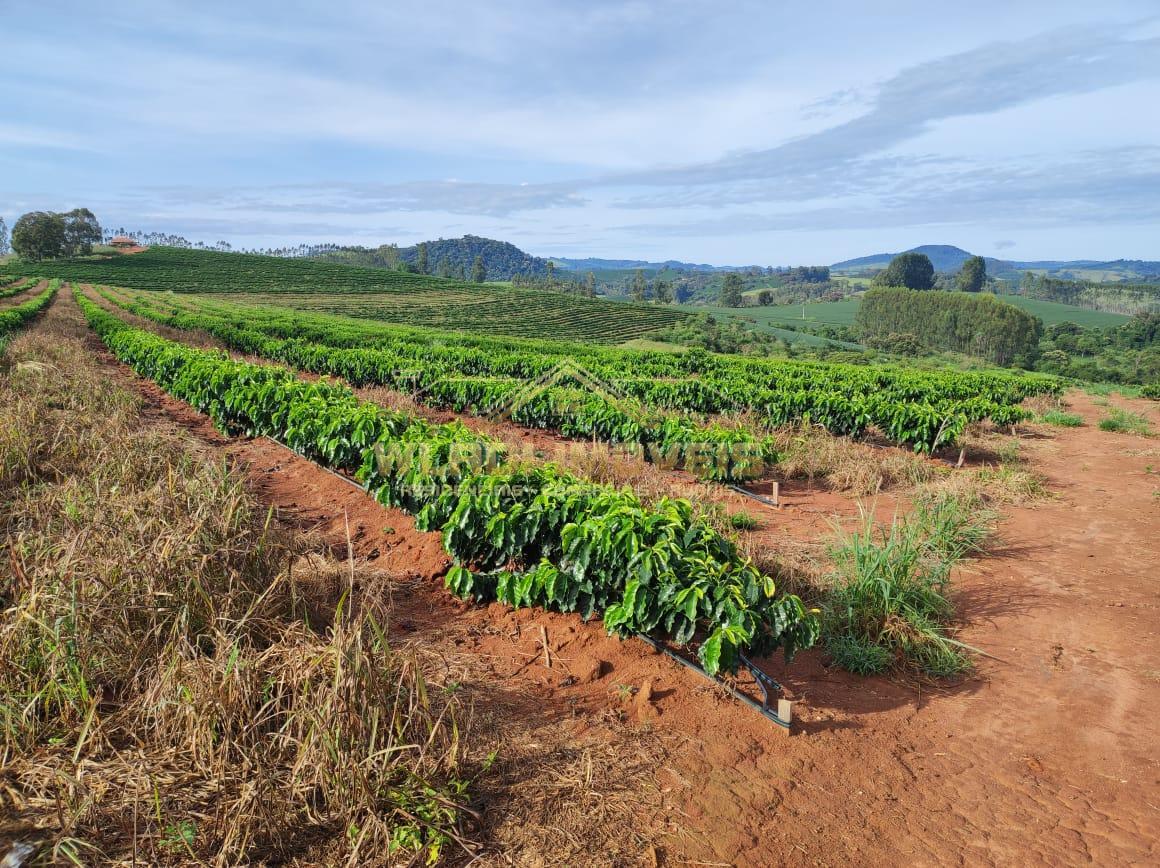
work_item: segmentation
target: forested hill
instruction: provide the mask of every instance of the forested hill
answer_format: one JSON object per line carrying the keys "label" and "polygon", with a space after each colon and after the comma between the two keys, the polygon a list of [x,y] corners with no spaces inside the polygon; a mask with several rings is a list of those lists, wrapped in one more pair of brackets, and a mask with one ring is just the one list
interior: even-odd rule
{"label": "forested hill", "polygon": [[[472,278],[475,261],[478,256],[484,267],[484,279],[496,281],[511,280],[514,276],[535,277],[547,276],[548,260],[530,255],[510,243],[466,234],[461,238],[435,240],[401,248],[393,244],[386,244],[375,248],[329,245],[309,246],[309,258],[349,265],[398,270],[401,264],[411,271],[421,271],[429,275],[467,280]],[[421,267],[421,248],[425,248],[426,258],[425,268]]]}
{"label": "forested hill", "polygon": [[644,260],[588,258],[578,259],[555,257],[549,257],[560,268],[572,271],[588,272],[627,270],[709,272],[739,270],[731,266],[717,266],[672,260],[661,262],[652,262]]}
{"label": "forested hill", "polygon": [[[945,272],[957,271],[972,254],[965,250],[951,245],[923,245],[904,252],[914,252],[924,254],[929,257],[936,271]],[[885,268],[897,254],[881,253],[838,262],[830,266],[834,270],[844,270]]]}
{"label": "forested hill", "polygon": [[[484,266],[486,280],[510,280],[514,275],[531,276],[546,276],[548,260],[527,254],[511,243],[472,235],[466,235],[460,238],[436,240],[425,242],[427,261],[427,273],[440,276],[466,278],[470,277],[476,257],[480,257]],[[400,258],[409,265],[417,266],[420,258],[420,244],[399,249]]]}

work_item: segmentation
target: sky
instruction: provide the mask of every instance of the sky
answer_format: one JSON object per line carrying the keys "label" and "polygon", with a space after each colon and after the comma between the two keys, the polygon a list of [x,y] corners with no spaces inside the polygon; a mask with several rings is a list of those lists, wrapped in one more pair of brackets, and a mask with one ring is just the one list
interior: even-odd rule
{"label": "sky", "polygon": [[817,264],[937,242],[1007,259],[1160,259],[1160,4],[1155,0],[971,0],[880,0],[603,2],[296,0],[77,2],[0,0],[0,213],[10,224],[23,211],[90,207],[105,226],[165,232],[248,247],[318,242],[374,245],[473,234],[502,238],[534,254],[767,265]]}

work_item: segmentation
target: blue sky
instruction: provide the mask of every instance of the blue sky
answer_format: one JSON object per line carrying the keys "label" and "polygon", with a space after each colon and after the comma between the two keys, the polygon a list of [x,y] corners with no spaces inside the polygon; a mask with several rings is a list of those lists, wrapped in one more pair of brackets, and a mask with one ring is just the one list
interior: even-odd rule
{"label": "blue sky", "polygon": [[821,263],[924,243],[947,243],[1006,258],[1160,258],[1160,6],[1154,0],[913,2],[909,0],[782,2],[446,2],[306,2],[92,3],[0,0],[0,215],[88,205],[106,225],[174,232],[247,246],[318,241],[372,244],[475,233],[509,240],[534,253],[766,264]]}

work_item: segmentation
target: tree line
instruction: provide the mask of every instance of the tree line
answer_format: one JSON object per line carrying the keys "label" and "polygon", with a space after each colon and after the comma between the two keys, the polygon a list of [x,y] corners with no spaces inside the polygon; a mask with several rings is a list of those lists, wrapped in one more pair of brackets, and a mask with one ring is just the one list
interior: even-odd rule
{"label": "tree line", "polygon": [[1026,297],[1062,303],[1085,308],[1133,315],[1143,313],[1160,313],[1160,283],[1100,283],[1089,281],[1055,278],[1031,272],[1024,272],[1019,285],[1020,294]]}

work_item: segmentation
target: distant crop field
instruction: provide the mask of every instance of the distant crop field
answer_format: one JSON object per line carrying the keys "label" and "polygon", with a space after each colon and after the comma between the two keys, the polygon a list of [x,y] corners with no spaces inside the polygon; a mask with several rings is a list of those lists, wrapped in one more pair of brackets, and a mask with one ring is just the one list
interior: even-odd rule
{"label": "distant crop field", "polygon": [[[808,346],[822,345],[828,342],[823,338],[801,332],[789,331],[785,326],[852,326],[861,303],[860,298],[847,298],[839,301],[759,307],[730,308],[715,306],[682,306],[685,310],[710,314],[720,319],[746,322],[763,332],[779,336],[790,342]],[[1025,310],[1042,319],[1045,325],[1072,322],[1087,327],[1107,328],[1120,325],[1131,319],[1127,315],[1093,310],[1047,301],[1006,295],[999,298]]]}
{"label": "distant crop field", "polygon": [[[757,306],[731,308],[712,305],[683,305],[680,309],[693,313],[707,313],[721,320],[732,320],[746,323],[762,332],[775,335],[790,342],[810,346],[820,346],[830,343],[837,343],[815,335],[790,330],[781,326],[787,325],[808,326],[831,325],[851,325],[858,306],[857,300],[846,299],[838,302],[825,302],[807,303],[805,307],[806,319],[802,318],[803,305]],[[856,344],[843,344],[853,348]]]}
{"label": "distant crop field", "polygon": [[221,293],[214,296],[250,305],[266,305],[398,324],[514,336],[583,341],[593,343],[618,343],[644,337],[678,320],[683,314],[673,310],[585,299],[549,292],[476,286],[465,288],[422,287],[404,292],[331,291],[322,293],[297,292]]}
{"label": "distant crop field", "polygon": [[1087,327],[1107,328],[1121,325],[1131,319],[1129,315],[1091,310],[1061,303],[1025,298],[1021,296],[1000,296],[1001,300],[1011,303],[1039,317],[1047,325],[1063,322],[1071,322]]}
{"label": "distant crop field", "polygon": [[[524,337],[547,338],[614,344],[647,336],[687,316],[679,309],[588,299],[557,292],[489,284],[478,284],[421,275],[308,260],[158,247],[135,255],[24,265],[26,271],[78,282],[218,297],[251,304],[270,305],[406,325]],[[20,268],[5,269],[19,275]]]}
{"label": "distant crop field", "polygon": [[[848,298],[840,301],[761,307],[748,307],[740,309],[709,307],[697,307],[688,309],[709,312],[714,315],[753,321],[765,329],[773,329],[780,325],[852,325],[861,303],[859,298]],[[1048,325],[1064,322],[1073,322],[1083,326],[1104,328],[1121,325],[1130,319],[1128,315],[1083,309],[1075,306],[1014,296],[1000,296],[1001,300],[1011,303],[1039,317]]]}

